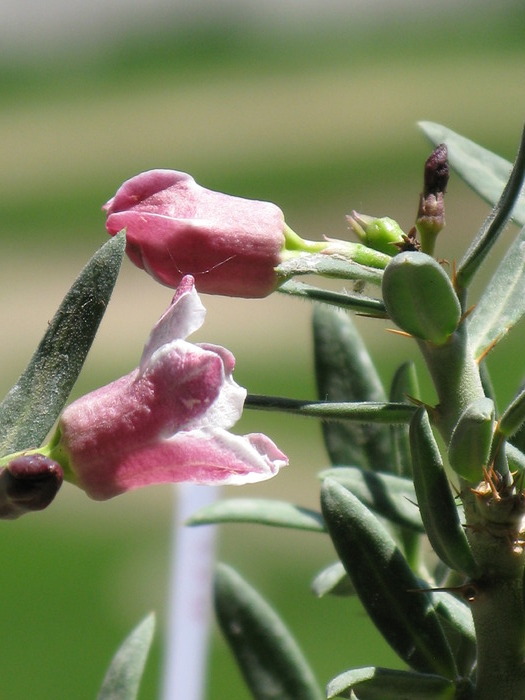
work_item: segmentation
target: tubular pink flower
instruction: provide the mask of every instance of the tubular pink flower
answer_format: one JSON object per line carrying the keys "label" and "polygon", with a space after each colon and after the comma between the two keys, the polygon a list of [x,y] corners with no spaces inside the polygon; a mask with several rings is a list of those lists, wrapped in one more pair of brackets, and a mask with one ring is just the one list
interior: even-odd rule
{"label": "tubular pink flower", "polygon": [[265,297],[276,288],[278,281],[274,268],[279,264],[281,252],[285,244],[285,223],[282,211],[272,203],[240,198],[202,188],[189,174],[169,170],[151,170],[138,175],[125,182],[103,208],[107,213],[106,227],[111,236],[126,228],[127,255],[136,266],[143,269],[159,282],[170,287],[176,287],[185,274],[192,274],[199,292],[242,297]]}
{"label": "tubular pink flower", "polygon": [[51,454],[70,472],[69,477],[93,499],[107,499],[126,491],[151,484],[186,481],[202,484],[243,484],[268,479],[287,463],[287,457],[263,434],[233,435],[227,431],[241,417],[246,391],[232,380],[235,358],[223,347],[206,344],[191,344],[184,339],[203,324],[205,310],[195,290],[193,277],[186,276],[178,288],[171,305],[155,326],[145,346],[139,368],[114,382],[82,397],[65,409],[58,426],[59,441]]}

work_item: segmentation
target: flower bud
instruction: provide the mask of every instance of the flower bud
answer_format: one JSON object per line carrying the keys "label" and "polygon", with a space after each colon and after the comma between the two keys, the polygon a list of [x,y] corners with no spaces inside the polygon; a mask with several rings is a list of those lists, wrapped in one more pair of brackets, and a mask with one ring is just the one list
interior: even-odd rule
{"label": "flower bud", "polygon": [[27,512],[45,509],[53,500],[61,486],[63,479],[62,469],[58,463],[44,455],[36,453],[32,454],[20,455],[12,459],[0,473],[0,518],[7,519],[14,519]]}
{"label": "flower bud", "polygon": [[371,248],[392,256],[399,251],[399,247],[403,242],[405,237],[404,233],[396,221],[388,217],[377,218],[360,214],[353,210],[352,215],[346,217],[349,224],[354,233],[358,236],[362,243]]}
{"label": "flower bud", "polygon": [[457,328],[461,317],[461,307],[450,280],[440,264],[431,257],[421,252],[402,252],[393,258],[384,272],[382,287],[384,303],[391,319],[403,330],[420,339],[428,341],[436,345],[443,345]]}
{"label": "flower bud", "polygon": [[423,252],[432,254],[436,237],[445,225],[444,206],[444,196],[449,177],[448,152],[445,144],[439,144],[425,163],[424,178],[424,189],[421,195],[416,222],[416,226],[420,236]]}
{"label": "flower bud", "polygon": [[238,198],[203,188],[188,174],[169,170],[151,170],[138,175],[123,184],[112,199],[103,207],[107,213],[106,227],[111,236],[126,228],[126,252],[132,262],[162,284],[175,288],[186,274],[193,275],[197,290],[207,293],[241,297],[263,297],[269,294],[278,286],[279,280],[274,270],[280,261],[284,242],[285,223],[282,211],[272,203]]}

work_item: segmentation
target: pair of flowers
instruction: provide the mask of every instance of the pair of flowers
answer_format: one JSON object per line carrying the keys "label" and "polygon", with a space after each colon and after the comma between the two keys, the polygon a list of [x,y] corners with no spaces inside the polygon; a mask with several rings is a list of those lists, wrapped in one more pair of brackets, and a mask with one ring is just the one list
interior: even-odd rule
{"label": "pair of flowers", "polygon": [[257,298],[268,294],[278,285],[275,270],[284,241],[284,217],[279,208],[270,203],[245,200],[203,189],[187,174],[157,169],[128,180],[105,206],[109,234],[126,229],[126,252],[132,261],[162,283],[177,289],[170,306],[154,327],[145,347],[137,370],[75,401],[63,411],[54,438],[39,453],[16,458],[3,472],[0,489],[19,499],[20,511],[47,506],[50,497],[41,498],[42,483],[52,483],[58,491],[62,476],[80,487],[93,499],[107,499],[126,491],[151,484],[174,482],[241,484],[268,479],[287,463],[287,457],[263,434],[235,435],[228,431],[240,417],[247,392],[232,379],[235,359],[224,347],[207,344],[191,344],[185,339],[201,326],[206,312],[196,291]]}

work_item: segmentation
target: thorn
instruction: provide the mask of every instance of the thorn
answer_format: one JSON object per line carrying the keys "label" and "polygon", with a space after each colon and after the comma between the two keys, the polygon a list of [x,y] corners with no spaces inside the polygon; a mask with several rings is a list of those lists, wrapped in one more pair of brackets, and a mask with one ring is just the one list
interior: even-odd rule
{"label": "thorn", "polygon": [[398,335],[408,338],[413,338],[413,335],[404,331],[398,329],[388,328],[387,331],[388,332]]}

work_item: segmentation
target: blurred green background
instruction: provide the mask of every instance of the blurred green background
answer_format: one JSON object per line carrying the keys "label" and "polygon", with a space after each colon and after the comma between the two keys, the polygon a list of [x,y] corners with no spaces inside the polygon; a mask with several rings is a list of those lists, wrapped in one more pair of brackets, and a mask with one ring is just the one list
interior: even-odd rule
{"label": "blurred green background", "polygon": [[[100,207],[126,178],[155,166],[189,171],[204,186],[252,198],[273,200],[283,208],[289,225],[306,238],[347,237],[344,215],[352,210],[394,217],[407,230],[415,218],[423,163],[431,149],[415,126],[422,119],[440,122],[512,160],[525,114],[525,19],[521,3],[503,3],[493,10],[486,3],[466,2],[459,8],[403,10],[365,17],[343,13],[338,23],[308,23],[298,16],[281,26],[240,21],[233,12],[223,21],[178,24],[175,11],[156,26],[114,33],[108,40],[0,55],[1,232],[3,293],[0,302],[4,322],[2,390],[7,391],[25,365],[54,310],[88,256],[106,239]],[[2,652],[0,664],[2,700],[93,699],[116,646],[149,610],[157,611],[159,626],[140,697],[159,698],[174,489],[153,487],[100,505],[66,485],[49,511],[2,524]],[[309,589],[311,578],[335,557],[327,537],[246,526],[223,526],[220,533],[220,558],[238,568],[278,609],[293,630],[322,683],[350,666],[400,664],[370,626],[356,601],[314,598]],[[309,307],[303,303],[276,295],[269,299],[253,301],[205,297],[207,324],[194,338],[228,346],[237,357],[236,379],[252,392],[314,398]],[[74,394],[78,395],[122,375],[136,365],[149,330],[168,303],[171,295],[126,262],[99,335]],[[290,467],[271,482],[228,491],[227,495],[283,497],[305,506],[318,507],[317,471],[327,465],[318,425],[311,420],[248,412],[235,431],[266,431],[290,457]],[[453,175],[449,187],[446,229],[438,243],[438,254],[450,260],[457,258],[489,209]],[[207,699],[249,698],[222,638],[214,631]],[[384,323],[359,318],[386,383],[400,360],[415,353],[407,340],[389,337]],[[495,374],[505,400],[521,380],[523,334],[518,332],[497,351],[494,364],[514,371]]]}

